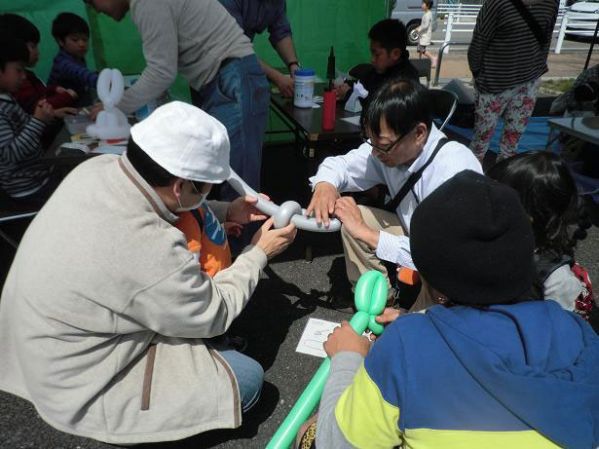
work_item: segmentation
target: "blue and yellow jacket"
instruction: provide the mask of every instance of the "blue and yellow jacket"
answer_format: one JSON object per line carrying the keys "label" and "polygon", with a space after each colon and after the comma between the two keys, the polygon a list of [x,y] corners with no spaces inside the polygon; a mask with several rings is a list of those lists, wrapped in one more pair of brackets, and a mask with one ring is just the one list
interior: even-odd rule
{"label": "blue and yellow jacket", "polygon": [[436,305],[425,314],[413,314],[400,318],[386,329],[358,370],[351,385],[344,391],[335,407],[336,424],[348,443],[359,448],[390,448],[401,444],[408,448],[458,448],[462,449],[523,448],[532,449],[561,447],[594,448],[599,444],[599,339],[588,324],[552,301],[536,301],[481,309],[459,306],[451,308]]}

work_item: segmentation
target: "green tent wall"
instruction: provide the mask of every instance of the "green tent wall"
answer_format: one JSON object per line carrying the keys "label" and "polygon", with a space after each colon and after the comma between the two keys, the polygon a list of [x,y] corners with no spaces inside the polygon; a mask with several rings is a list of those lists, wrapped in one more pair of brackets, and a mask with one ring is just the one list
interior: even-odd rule
{"label": "green tent wall", "polygon": [[[327,60],[331,44],[335,49],[337,68],[345,72],[355,64],[369,60],[368,30],[373,23],[389,15],[390,0],[287,0],[287,13],[292,26],[294,43],[302,66],[315,68],[320,77],[325,77]],[[122,22],[117,22],[86,7],[81,0],[0,0],[0,12],[11,12],[23,15],[35,23],[41,32],[40,60],[34,71],[42,80],[47,78],[57,46],[50,32],[52,19],[60,12],[69,11],[82,16],[89,22],[92,35],[90,49],[87,59],[89,67],[100,69],[106,67],[118,68],[125,74],[141,73],[145,65],[139,35],[128,14]],[[254,44],[257,54],[274,67],[282,67],[282,63],[270,45],[267,32],[256,37]],[[172,98],[186,100],[190,99],[185,81],[179,78],[170,91]],[[281,129],[280,123],[271,118],[269,129]]]}

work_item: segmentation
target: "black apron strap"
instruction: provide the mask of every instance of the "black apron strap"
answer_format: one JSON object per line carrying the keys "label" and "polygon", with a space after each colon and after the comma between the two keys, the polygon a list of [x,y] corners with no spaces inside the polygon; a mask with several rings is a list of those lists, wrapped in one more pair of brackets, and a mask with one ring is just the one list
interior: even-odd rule
{"label": "black apron strap", "polygon": [[430,157],[420,169],[410,175],[393,199],[384,205],[384,209],[393,213],[407,194],[420,179],[425,169],[430,165],[437,154],[444,145],[449,141],[447,138],[443,137],[438,142]]}

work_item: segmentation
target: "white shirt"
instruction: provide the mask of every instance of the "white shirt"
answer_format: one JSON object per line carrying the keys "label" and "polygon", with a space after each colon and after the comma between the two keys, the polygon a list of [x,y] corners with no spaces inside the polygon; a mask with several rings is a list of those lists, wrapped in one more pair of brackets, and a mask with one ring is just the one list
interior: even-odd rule
{"label": "white shirt", "polygon": [[432,12],[429,10],[423,14],[422,20],[418,30],[420,35],[419,41],[419,45],[423,46],[427,46],[431,45],[432,37]]}
{"label": "white shirt", "polygon": [[571,311],[575,311],[575,301],[585,289],[585,284],[574,275],[570,266],[566,264],[553,271],[547,278],[544,283],[544,293],[545,299],[550,299],[556,301],[560,306],[566,310]]}
{"label": "white shirt", "polygon": [[[326,158],[319,167],[316,175],[309,179],[312,187],[323,181],[333,184],[339,192],[348,192],[363,191],[379,184],[385,184],[393,198],[411,174],[416,171],[426,163],[438,142],[445,135],[433,125],[427,141],[421,153],[410,166],[387,167],[372,155],[372,147],[366,143],[344,155]],[[468,147],[454,141],[446,143],[423,173],[421,178],[401,202],[396,210],[407,236],[396,236],[384,231],[380,231],[379,240],[376,252],[378,258],[415,269],[411,256],[409,244],[409,234],[411,218],[418,204],[444,182],[460,172],[469,169],[482,174],[482,166]]]}

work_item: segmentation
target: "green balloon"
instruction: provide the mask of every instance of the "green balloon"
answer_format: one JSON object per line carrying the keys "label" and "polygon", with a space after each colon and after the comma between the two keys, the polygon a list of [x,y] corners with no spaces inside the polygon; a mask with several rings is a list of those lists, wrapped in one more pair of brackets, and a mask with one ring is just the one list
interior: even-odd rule
{"label": "green balloon", "polygon": [[349,323],[354,330],[359,329],[367,329],[370,318],[369,314],[363,311],[359,311],[354,314]]}
{"label": "green balloon", "polygon": [[[381,334],[384,328],[381,324],[376,322],[375,318],[382,313],[385,307],[388,293],[387,282],[382,273],[377,271],[370,271],[363,274],[356,285],[354,299],[357,311],[351,319],[349,323],[357,334],[361,334],[368,328],[377,335]],[[288,449],[292,444],[300,427],[311,415],[319,403],[330,369],[330,359],[326,358],[323,362],[283,422],[279,427],[265,449]]]}

